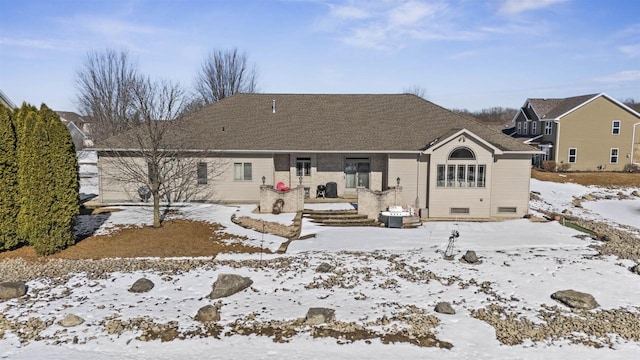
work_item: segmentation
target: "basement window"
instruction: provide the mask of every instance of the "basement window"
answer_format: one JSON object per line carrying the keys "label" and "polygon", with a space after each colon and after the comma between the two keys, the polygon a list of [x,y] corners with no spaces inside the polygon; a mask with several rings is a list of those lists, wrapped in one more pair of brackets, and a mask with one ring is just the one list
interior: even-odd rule
{"label": "basement window", "polygon": [[469,208],[450,208],[450,214],[469,214],[470,212]]}
{"label": "basement window", "polygon": [[498,207],[498,213],[515,213],[517,212],[517,208],[515,207]]}

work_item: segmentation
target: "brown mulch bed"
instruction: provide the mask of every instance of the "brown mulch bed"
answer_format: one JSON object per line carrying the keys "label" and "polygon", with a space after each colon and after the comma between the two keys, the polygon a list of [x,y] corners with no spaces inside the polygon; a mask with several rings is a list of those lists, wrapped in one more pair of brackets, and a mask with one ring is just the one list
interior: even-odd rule
{"label": "brown mulch bed", "polygon": [[242,240],[237,236],[228,234],[223,232],[223,226],[204,222],[177,219],[164,221],[162,227],[158,228],[148,227],[133,227],[121,228],[108,235],[91,236],[56,254],[39,258],[32,246],[25,246],[12,251],[0,252],[0,260],[11,258],[21,258],[32,260],[52,258],[75,259],[129,258],[142,257],[212,257],[220,253],[258,253],[262,250],[257,247],[246,246],[237,241],[229,240]]}
{"label": "brown mulch bed", "polygon": [[536,169],[532,169],[531,177],[543,181],[547,181],[563,183],[574,183],[587,186],[590,185],[595,185],[605,187],[621,187],[640,186],[640,173],[610,172],[572,172],[562,173],[541,171]]}

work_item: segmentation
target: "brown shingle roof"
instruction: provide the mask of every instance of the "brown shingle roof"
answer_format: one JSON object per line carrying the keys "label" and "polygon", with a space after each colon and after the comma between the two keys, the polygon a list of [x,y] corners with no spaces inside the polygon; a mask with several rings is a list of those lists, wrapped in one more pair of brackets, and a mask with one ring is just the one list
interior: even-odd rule
{"label": "brown shingle roof", "polygon": [[580,96],[565,98],[530,98],[528,101],[534,109],[540,120],[549,119],[555,119],[580,105],[599,95],[597,94],[589,94]]}
{"label": "brown shingle roof", "polygon": [[[431,141],[461,129],[465,128],[502,150],[513,151],[535,151],[535,149],[481,124],[461,116],[414,95],[406,94],[378,95],[326,95],[304,94],[237,94],[213,104],[179,120],[189,142],[188,148],[214,150],[285,151],[361,151],[376,152],[405,151],[412,152],[424,149]],[[275,100],[275,113],[272,108]]]}

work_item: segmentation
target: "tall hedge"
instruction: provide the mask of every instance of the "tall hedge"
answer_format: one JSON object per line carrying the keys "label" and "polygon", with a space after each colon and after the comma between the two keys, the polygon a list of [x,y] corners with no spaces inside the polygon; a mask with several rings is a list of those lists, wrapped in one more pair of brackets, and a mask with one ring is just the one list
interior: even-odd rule
{"label": "tall hedge", "polygon": [[38,250],[39,244],[49,242],[47,217],[49,216],[50,196],[48,166],[48,142],[45,125],[36,108],[26,104],[17,111],[16,117],[18,138],[17,155],[19,165],[18,170],[18,185],[19,209],[17,219],[18,226],[17,230],[18,236],[22,241],[34,246]]}
{"label": "tall hedge", "polygon": [[39,255],[51,254],[61,250],[74,243],[73,225],[79,209],[77,158],[70,134],[56,113],[42,104],[40,110],[25,103],[16,113],[17,150],[18,168],[17,174],[18,186],[18,198],[17,231],[18,239],[33,246]]}
{"label": "tall hedge", "polygon": [[17,199],[17,173],[18,169],[16,155],[16,135],[13,120],[12,110],[5,107],[0,104],[0,250],[4,250],[11,249],[20,244],[16,234],[17,226],[16,217],[18,212]]}
{"label": "tall hedge", "polygon": [[44,122],[49,143],[48,149],[49,187],[50,191],[49,234],[50,242],[40,247],[42,253],[54,253],[76,243],[73,233],[74,220],[79,214],[79,180],[78,163],[74,144],[70,133],[57,114],[42,104],[40,111],[40,116]]}

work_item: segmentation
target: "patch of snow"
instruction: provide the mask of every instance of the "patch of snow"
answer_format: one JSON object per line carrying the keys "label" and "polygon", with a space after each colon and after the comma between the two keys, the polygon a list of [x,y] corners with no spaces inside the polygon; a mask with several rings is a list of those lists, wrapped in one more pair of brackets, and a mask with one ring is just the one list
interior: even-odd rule
{"label": "patch of snow", "polygon": [[[303,219],[303,234],[315,234],[311,239],[292,241],[286,254],[219,254],[212,266],[196,268],[167,277],[153,271],[116,272],[95,280],[85,273],[71,274],[68,280],[54,281],[43,278],[28,282],[30,297],[2,301],[3,317],[24,322],[31,317],[60,320],[68,312],[84,317],[85,323],[59,334],[67,340],[77,336],[82,342],[55,344],[47,340],[23,343],[8,329],[0,340],[0,358],[21,359],[173,359],[177,358],[252,359],[368,359],[467,358],[482,359],[632,359],[640,352],[640,343],[614,337],[614,348],[597,348],[573,344],[566,340],[525,341],[522,345],[505,346],[499,343],[493,327],[471,316],[470,311],[498,303],[534,322],[541,322],[537,312],[547,305],[558,305],[549,295],[556,291],[570,288],[592,294],[604,309],[625,309],[637,313],[640,287],[620,284],[637,284],[638,276],[627,270],[634,263],[612,257],[594,257],[593,241],[577,238],[578,232],[554,222],[539,223],[523,219],[498,222],[426,222],[414,229],[323,227]],[[254,313],[260,321],[297,319],[304,316],[309,307],[327,307],[335,309],[338,320],[360,323],[395,314],[405,306],[416,306],[440,318],[436,338],[453,343],[453,349],[424,348],[404,343],[384,344],[378,340],[340,344],[333,338],[315,339],[306,334],[293,336],[288,343],[276,343],[270,337],[237,335],[183,340],[146,342],[135,339],[140,333],[126,332],[120,336],[108,335],[99,322],[113,316],[125,320],[143,316],[160,323],[177,321],[181,330],[198,327],[193,317],[199,308],[214,302],[206,297],[215,278],[222,273],[234,273],[251,278],[254,282],[251,288],[222,300],[220,325],[227,326]],[[248,238],[251,244],[276,249],[286,239],[245,229],[231,222],[232,214],[290,225],[295,214],[255,214],[253,205],[175,204],[182,217],[225,225],[225,232]],[[584,212],[596,218],[640,228],[638,199],[583,202]],[[542,200],[531,205],[545,205],[560,211],[571,206],[572,197],[597,192],[612,193],[607,189],[569,184],[548,183],[532,180],[531,189],[540,192]],[[149,225],[152,218],[150,205],[117,206],[121,211],[98,217],[86,217],[84,226],[98,228],[97,233],[107,233],[115,227],[125,225]],[[333,275],[316,273],[315,268],[323,262],[331,263],[342,274],[346,285],[327,288],[306,286]],[[125,291],[135,280],[144,276],[157,284],[149,293],[136,294]],[[454,244],[455,261],[444,260],[442,254],[454,229],[460,233]],[[411,276],[426,272],[434,273],[441,279],[457,279],[452,286],[440,281],[410,280]],[[432,309],[440,301],[452,302],[456,315],[435,314]],[[474,250],[482,263],[474,266],[457,260],[468,250]],[[350,204],[307,204],[307,209],[348,208]],[[259,267],[237,266],[238,262],[261,259]],[[42,335],[51,335],[63,329],[54,323]],[[494,295],[479,290],[480,283],[488,283]]]}

